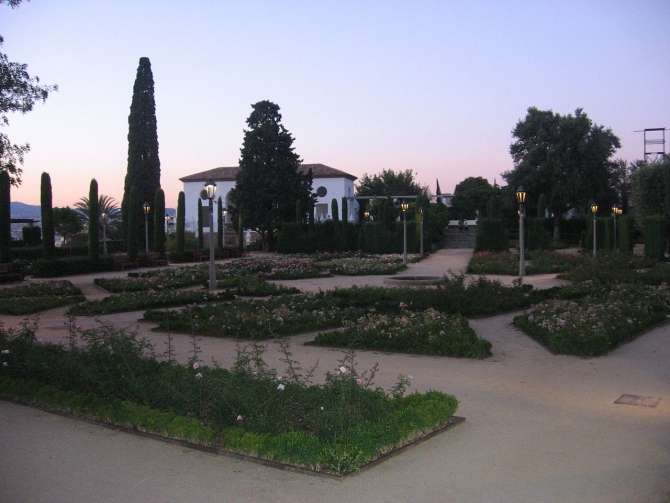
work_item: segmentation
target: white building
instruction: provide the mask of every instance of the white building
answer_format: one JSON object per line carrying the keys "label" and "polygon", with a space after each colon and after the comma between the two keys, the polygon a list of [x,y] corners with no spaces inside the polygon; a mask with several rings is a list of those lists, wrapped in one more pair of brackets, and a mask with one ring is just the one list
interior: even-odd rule
{"label": "white building", "polygon": [[[313,177],[312,191],[316,195],[315,212],[315,221],[331,219],[331,203],[333,199],[337,200],[341,218],[342,204],[342,197],[348,198],[348,220],[356,223],[358,215],[358,204],[354,198],[354,181],[358,178],[354,176],[334,168],[321,164],[300,164],[300,171],[306,172],[311,168]],[[197,231],[197,202],[205,183],[211,178],[217,185],[216,201],[220,195],[224,208],[232,206],[230,199],[230,191],[234,188],[239,167],[221,167],[186,176],[179,180],[183,182],[185,197],[185,228],[189,231]],[[216,212],[214,212],[214,228],[216,228]],[[231,223],[230,216],[226,217],[226,223]],[[207,201],[203,201],[203,206],[208,206]]]}

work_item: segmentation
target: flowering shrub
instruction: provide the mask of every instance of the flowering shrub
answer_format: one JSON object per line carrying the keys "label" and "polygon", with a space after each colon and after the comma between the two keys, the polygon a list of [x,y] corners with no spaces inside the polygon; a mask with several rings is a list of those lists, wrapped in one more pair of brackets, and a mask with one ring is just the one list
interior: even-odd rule
{"label": "flowering shrub", "polygon": [[383,256],[365,257],[340,258],[318,262],[320,267],[329,270],[331,274],[352,276],[361,275],[384,275],[393,274],[407,268],[402,262],[402,257],[398,255],[381,255]]}
{"label": "flowering shrub", "polygon": [[483,358],[491,355],[491,343],[477,337],[465,318],[458,315],[446,315],[431,308],[421,312],[407,312],[397,315],[369,314],[353,322],[346,322],[342,329],[317,335],[313,344],[330,346],[399,351],[415,353],[463,357]]}
{"label": "flowering shrub", "polygon": [[345,354],[334,372],[328,372],[323,385],[310,384],[308,377],[301,376],[299,363],[292,360],[287,345],[280,346],[289,368],[286,376],[280,376],[263,361],[263,348],[257,345],[239,349],[237,361],[231,369],[205,366],[196,360],[185,365],[156,360],[147,341],[137,339],[134,333],[102,323],[97,329],[83,331],[71,330],[72,343],[68,347],[35,340],[34,327],[26,326],[17,331],[0,329],[1,358],[6,365],[0,366],[0,396],[31,403],[40,403],[55,409],[113,424],[235,451],[272,460],[339,474],[351,471],[410,440],[445,424],[455,413],[459,402],[452,396],[437,392],[403,395],[411,379],[403,376],[389,392],[373,385],[376,366],[360,374],[352,352]]}
{"label": "flowering shrub", "polygon": [[[531,251],[526,254],[526,274],[538,274],[563,273],[574,267],[584,263],[589,258],[581,256],[549,251]],[[519,269],[519,255],[509,252],[493,252],[484,251],[473,254],[466,271],[472,274],[485,274],[518,275]]]}
{"label": "flowering shrub", "polygon": [[535,306],[529,311],[515,318],[514,323],[527,333],[556,353],[594,356],[603,354],[621,343],[631,339],[650,327],[665,320],[670,310],[670,292],[665,284],[660,286],[632,285],[621,284],[609,286],[594,282],[587,284],[590,290],[589,294],[578,300],[549,300]]}
{"label": "flowering shrub", "polygon": [[358,318],[364,311],[354,307],[340,307],[333,300],[317,294],[299,294],[274,298],[239,300],[233,303],[211,304],[200,306],[193,305],[181,311],[170,311],[167,320],[164,311],[146,311],[143,319],[159,322],[159,327],[164,330],[168,329],[187,332],[193,331],[198,334],[205,335],[260,340],[307,331],[341,326],[345,320]]}
{"label": "flowering shrub", "polygon": [[49,281],[0,289],[0,313],[10,315],[23,315],[84,301],[85,298],[80,290],[67,280]]}

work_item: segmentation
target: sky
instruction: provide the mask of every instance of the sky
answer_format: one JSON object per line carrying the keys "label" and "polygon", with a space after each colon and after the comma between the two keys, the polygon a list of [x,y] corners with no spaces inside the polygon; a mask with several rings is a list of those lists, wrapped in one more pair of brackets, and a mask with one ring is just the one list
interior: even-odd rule
{"label": "sky", "polygon": [[71,206],[88,193],[91,179],[96,178],[100,192],[121,201],[127,166],[128,117],[139,58],[150,58],[155,85],[161,179],[168,207],[174,207],[181,187],[180,177],[221,166],[237,166],[251,104],[268,99],[281,107],[282,123],[293,136],[295,151],[305,163],[322,163],[359,177],[387,170],[413,170],[416,180],[434,192],[437,179],[443,194],[452,192],[456,184],[472,175],[505,184],[500,174],[514,167],[509,151],[514,127],[531,106],[565,115],[581,107],[595,123],[612,129],[623,145],[613,156],[631,161],[644,158],[643,128],[670,127],[670,28],[670,3],[666,0],[511,0],[507,1],[353,0],[227,0],[155,1],[135,0],[31,0],[14,9],[0,4],[0,30],[8,60],[28,64],[28,73],[60,88],[26,115],[10,114],[10,124],[3,129],[14,143],[30,143],[31,151],[25,158],[22,186],[12,190],[11,200],[39,205],[41,173],[50,173],[54,206]]}

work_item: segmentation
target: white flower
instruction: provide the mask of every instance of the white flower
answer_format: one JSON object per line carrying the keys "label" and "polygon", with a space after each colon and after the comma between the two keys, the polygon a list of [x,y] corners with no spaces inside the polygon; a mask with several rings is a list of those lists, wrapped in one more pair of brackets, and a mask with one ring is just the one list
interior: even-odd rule
{"label": "white flower", "polygon": [[3,350],[2,353],[3,354],[9,354],[10,352],[8,349],[7,350]]}
{"label": "white flower", "polygon": [[197,370],[199,367],[200,366],[198,362],[194,362],[193,367],[194,370]]}
{"label": "white flower", "polygon": [[362,380],[359,378],[360,379],[356,379],[356,381],[358,385],[362,385]]}
{"label": "white flower", "polygon": [[203,377],[201,373],[197,373],[195,377],[198,379],[201,379]]}
{"label": "white flower", "polygon": [[278,390],[283,391],[285,388],[286,387],[282,384],[279,384],[277,387]]}
{"label": "white flower", "polygon": [[346,367],[343,366],[339,368],[340,373],[345,374],[349,371],[348,370]]}
{"label": "white flower", "polygon": [[242,415],[238,415],[237,417],[237,421],[242,421],[243,419]]}
{"label": "white flower", "polygon": [[4,367],[8,366],[8,362],[3,362],[3,366],[6,366]]}

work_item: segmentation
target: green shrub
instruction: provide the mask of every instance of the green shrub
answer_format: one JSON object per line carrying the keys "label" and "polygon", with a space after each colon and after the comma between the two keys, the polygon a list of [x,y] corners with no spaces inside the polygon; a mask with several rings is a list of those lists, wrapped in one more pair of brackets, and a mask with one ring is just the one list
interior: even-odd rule
{"label": "green shrub", "polygon": [[25,226],[22,230],[23,241],[26,246],[36,247],[40,245],[41,241],[41,228],[38,226],[31,227]]}
{"label": "green shrub", "polygon": [[660,215],[656,215],[643,218],[642,222],[644,231],[644,256],[649,259],[660,261],[664,259],[665,255],[666,242],[665,241],[665,218]]}
{"label": "green shrub", "polygon": [[477,227],[475,252],[486,251],[497,252],[509,250],[509,236],[507,231],[503,226],[502,220],[482,218]]}
{"label": "green shrub", "polygon": [[632,253],[634,248],[635,241],[634,236],[635,226],[633,217],[628,215],[624,215],[618,218],[618,247],[620,252],[627,253]]}

